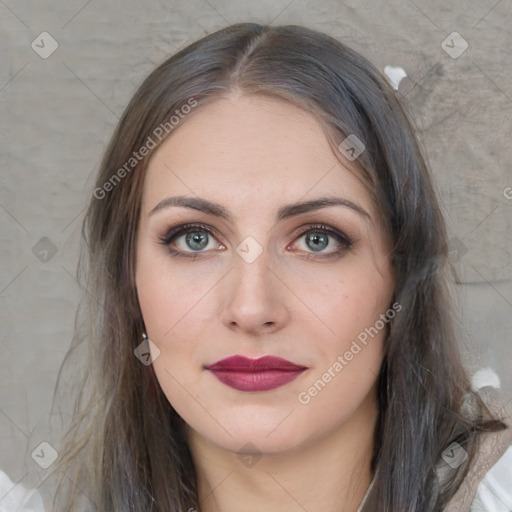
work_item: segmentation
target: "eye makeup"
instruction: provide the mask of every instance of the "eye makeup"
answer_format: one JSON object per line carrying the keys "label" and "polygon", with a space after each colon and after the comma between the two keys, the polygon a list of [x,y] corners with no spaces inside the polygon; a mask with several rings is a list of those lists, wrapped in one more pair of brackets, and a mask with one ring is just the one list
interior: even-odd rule
{"label": "eye makeup", "polygon": [[[327,241],[326,248],[331,246],[331,239],[335,241],[335,249],[328,251],[321,250],[317,251],[299,250],[309,258],[321,258],[338,257],[351,249],[354,243],[353,239],[339,230],[328,225],[322,223],[303,226],[291,235],[295,238],[286,248],[292,247],[297,245],[297,241],[306,236],[308,242]],[[210,254],[212,250],[195,250],[191,248],[187,250],[176,248],[176,242],[180,237],[187,236],[188,238],[185,243],[189,242],[198,243],[197,236],[195,240],[189,236],[194,234],[199,235],[204,234],[203,242],[206,238],[208,246],[212,238],[216,241],[220,237],[212,226],[201,223],[189,223],[182,224],[169,228],[164,235],[157,236],[158,243],[166,247],[171,256],[195,259],[200,256]],[[219,242],[216,249],[225,250],[225,245]]]}

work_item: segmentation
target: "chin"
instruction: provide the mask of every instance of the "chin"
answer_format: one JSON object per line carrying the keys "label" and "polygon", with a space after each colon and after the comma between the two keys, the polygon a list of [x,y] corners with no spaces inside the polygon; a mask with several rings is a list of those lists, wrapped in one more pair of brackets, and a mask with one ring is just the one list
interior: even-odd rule
{"label": "chin", "polygon": [[214,438],[208,439],[220,448],[235,453],[240,456],[246,454],[259,456],[264,455],[281,454],[290,453],[302,446],[306,440],[301,437],[292,438],[289,431],[284,431],[280,434],[272,435],[268,436],[267,430],[259,432],[257,429],[251,428],[244,431],[237,432],[231,437],[225,435],[220,438]]}
{"label": "chin", "polygon": [[228,421],[228,433],[216,423],[214,427],[209,421],[209,428],[205,428],[206,425],[204,421],[194,425],[189,424],[189,428],[212,444],[223,450],[239,454],[250,453],[258,455],[267,454],[282,454],[289,453],[313,443],[327,434],[335,426],[308,425],[307,420],[299,421],[294,412],[284,414],[263,416],[244,421]]}

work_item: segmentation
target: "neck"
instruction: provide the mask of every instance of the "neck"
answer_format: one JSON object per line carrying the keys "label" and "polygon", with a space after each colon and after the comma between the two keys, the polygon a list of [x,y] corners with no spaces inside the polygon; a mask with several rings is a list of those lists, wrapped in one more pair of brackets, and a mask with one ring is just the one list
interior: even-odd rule
{"label": "neck", "polygon": [[223,449],[207,440],[194,431],[190,431],[190,445],[197,472],[199,501],[202,512],[237,512],[241,509],[247,512],[266,510],[270,504],[273,511],[280,512],[295,510],[321,510],[325,512],[356,512],[370,484],[372,477],[370,466],[373,449],[373,440],[377,411],[376,400],[371,393],[347,421],[323,437],[297,448],[292,452],[273,454],[265,454],[254,464],[242,464],[237,454]]}

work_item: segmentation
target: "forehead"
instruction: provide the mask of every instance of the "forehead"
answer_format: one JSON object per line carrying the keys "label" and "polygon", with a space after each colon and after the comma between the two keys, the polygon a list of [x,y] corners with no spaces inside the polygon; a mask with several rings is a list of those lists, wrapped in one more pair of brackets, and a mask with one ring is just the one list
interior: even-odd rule
{"label": "forehead", "polygon": [[307,199],[326,194],[340,194],[349,199],[356,199],[366,211],[372,212],[373,204],[368,192],[356,176],[337,160],[321,126],[313,115],[283,100],[260,96],[229,96],[199,107],[184,119],[178,129],[161,144],[150,160],[145,181],[143,202],[147,210],[168,194],[196,195],[213,199],[244,209],[249,207],[262,208],[270,202],[281,203]]}

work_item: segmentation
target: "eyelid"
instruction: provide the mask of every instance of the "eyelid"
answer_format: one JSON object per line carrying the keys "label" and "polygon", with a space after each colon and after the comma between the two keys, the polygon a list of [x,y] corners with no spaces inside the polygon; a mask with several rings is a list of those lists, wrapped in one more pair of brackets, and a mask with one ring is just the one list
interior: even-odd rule
{"label": "eyelid", "polygon": [[[335,256],[350,249],[355,241],[352,237],[337,229],[329,225],[321,223],[304,224],[296,229],[288,236],[293,236],[293,240],[287,247],[293,246],[297,240],[311,232],[320,231],[335,239],[342,247],[329,252],[305,252],[306,255],[312,257],[324,257]],[[185,251],[178,249],[171,248],[171,243],[179,237],[195,230],[200,231],[204,231],[213,236],[214,239],[218,241],[220,245],[225,246],[218,238],[222,238],[217,234],[217,230],[210,225],[198,222],[193,222],[178,225],[168,229],[163,236],[157,235],[159,243],[167,247],[168,251],[174,256],[182,256],[190,258],[195,258],[202,255],[206,255],[211,251]]]}
{"label": "eyelid", "polygon": [[210,225],[198,222],[191,222],[182,224],[169,228],[165,231],[165,235],[157,237],[163,242],[167,240],[169,242],[177,235],[191,231],[194,229],[207,231],[209,233],[218,237],[217,230]]}
{"label": "eyelid", "polygon": [[[293,231],[292,235],[294,238],[293,242],[286,247],[288,247],[296,243],[298,239],[312,232],[322,232],[335,239],[337,243],[343,246],[347,250],[351,248],[355,241],[352,237],[341,231],[329,225],[322,223],[315,223],[302,226]],[[338,254],[341,250],[337,249],[330,252],[315,252],[313,251],[307,254],[316,255],[314,254],[326,256]]]}

